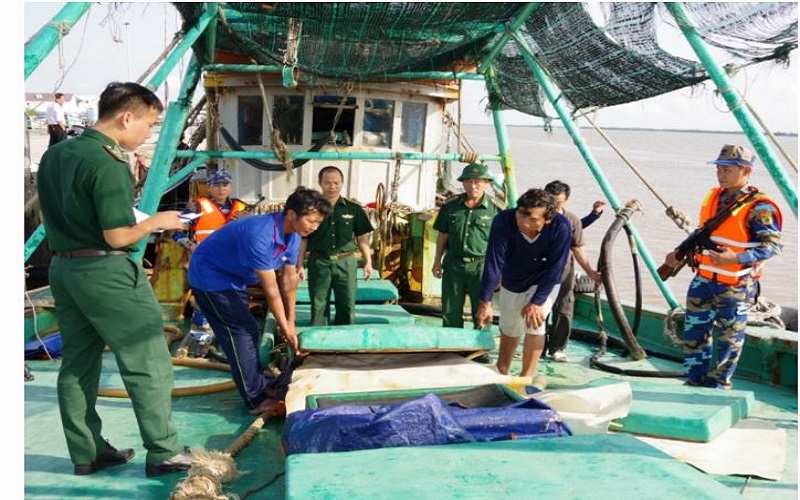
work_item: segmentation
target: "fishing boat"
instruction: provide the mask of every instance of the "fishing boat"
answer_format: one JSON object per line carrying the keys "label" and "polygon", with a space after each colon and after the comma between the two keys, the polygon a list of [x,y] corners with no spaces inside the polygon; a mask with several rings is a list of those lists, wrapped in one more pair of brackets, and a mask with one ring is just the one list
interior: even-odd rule
{"label": "fishing boat", "polygon": [[[345,195],[367,206],[375,227],[372,253],[381,279],[358,281],[356,323],[345,327],[309,327],[308,289],[299,289],[297,322],[305,358],[292,357],[256,289],[253,312],[263,322],[262,356],[278,377],[291,373],[282,412],[250,417],[231,385],[224,364],[187,356],[187,286],[180,247],[158,234],[142,242],[135,257],[151,262],[151,282],[163,307],[166,339],[175,349],[174,419],[185,444],[229,458],[238,472],[210,478],[214,491],[187,493],[187,474],[145,479],[140,455],[130,465],[76,477],[62,438],[56,398],[58,319],[46,286],[27,291],[25,339],[37,353],[25,362],[25,498],[227,498],[457,498],[598,497],[797,498],[797,333],[786,328],[791,314],[750,327],[734,390],[720,391],[682,385],[680,304],[634,225],[639,201],[619,199],[576,124],[598,109],[650,98],[710,81],[717,87],[796,218],[796,192],[774,147],[740,94],[708,50],[709,44],[736,54],[744,65],[786,59],[797,44],[797,4],[784,3],[607,3],[600,9],[604,22],[596,22],[596,6],[579,3],[173,3],[184,25],[168,54],[153,69],[146,84],[156,90],[183,55],[192,55],[176,99],[168,103],[137,206],[144,213],[179,207],[205,191],[205,171],[222,165],[234,172],[234,196],[252,203],[256,212],[276,211],[296,186],[315,186],[318,169],[331,163],[345,172]],[[484,162],[498,172],[493,195],[512,208],[518,196],[512,149],[503,118],[506,109],[561,122],[615,214],[604,237],[601,259],[610,259],[615,239],[622,231],[645,265],[637,280],[649,275],[664,296],[661,305],[620,299],[608,260],[602,288],[580,284],[568,364],[541,360],[547,386],[520,377],[517,358],[508,377],[474,360],[484,353],[496,354],[497,325],[483,330],[444,328],[437,316],[440,282],[431,275],[437,210],[464,163]],[[133,445],[140,439],[111,354],[105,359],[99,408],[111,442]],[[460,124],[459,104],[465,81],[485,82],[498,150],[492,153],[472,150]],[[75,25],[91,4],[72,1],[26,45],[26,78],[52,48],[65,27]],[[654,27],[658,15],[673,20],[697,55],[697,61],[674,56],[659,48]],[[46,236],[40,225],[28,233],[24,259],[29,260]],[[674,212],[673,222],[688,233],[693,228]]]}

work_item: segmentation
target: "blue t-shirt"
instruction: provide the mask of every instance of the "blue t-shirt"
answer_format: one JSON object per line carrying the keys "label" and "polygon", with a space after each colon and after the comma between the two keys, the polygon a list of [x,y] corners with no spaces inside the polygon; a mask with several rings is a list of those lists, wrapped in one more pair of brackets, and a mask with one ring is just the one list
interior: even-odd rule
{"label": "blue t-shirt", "polygon": [[197,247],[191,257],[188,272],[190,287],[207,291],[244,290],[248,285],[259,282],[254,270],[276,270],[285,264],[296,265],[302,237],[297,233],[283,234],[283,213],[271,213],[241,218],[230,222],[215,231]]}
{"label": "blue t-shirt", "polygon": [[502,282],[502,286],[512,292],[521,293],[528,290],[534,285],[539,285],[530,302],[537,305],[543,304],[555,286],[561,283],[561,276],[572,243],[572,232],[571,225],[567,218],[560,214],[556,214],[552,221],[545,225],[534,241],[527,241],[517,226],[515,215],[516,209],[507,209],[495,216],[491,228],[480,293],[480,301],[490,301],[498,283]]}

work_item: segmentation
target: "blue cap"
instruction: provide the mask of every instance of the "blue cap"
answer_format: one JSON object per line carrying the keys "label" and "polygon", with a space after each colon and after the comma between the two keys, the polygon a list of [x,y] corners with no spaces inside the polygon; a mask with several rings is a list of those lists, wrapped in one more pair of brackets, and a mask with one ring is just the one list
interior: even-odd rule
{"label": "blue cap", "polygon": [[211,185],[213,184],[230,183],[232,178],[231,173],[226,169],[221,167],[216,169],[209,171],[207,175],[207,184]]}

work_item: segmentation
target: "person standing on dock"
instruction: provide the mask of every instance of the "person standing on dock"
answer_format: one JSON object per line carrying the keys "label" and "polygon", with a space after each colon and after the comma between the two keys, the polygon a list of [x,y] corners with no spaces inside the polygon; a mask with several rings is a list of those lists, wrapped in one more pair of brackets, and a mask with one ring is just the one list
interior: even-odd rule
{"label": "person standing on dock", "polygon": [[45,118],[49,139],[48,148],[59,142],[63,141],[67,139],[67,131],[66,116],[63,107],[65,98],[63,93],[55,93],[53,102],[46,108]]}
{"label": "person standing on dock", "polygon": [[497,287],[500,286],[498,303],[500,307],[499,327],[501,335],[497,368],[500,374],[507,375],[520,338],[525,334],[520,377],[534,377],[545,343],[545,322],[559,289],[564,266],[572,244],[572,231],[569,220],[557,212],[555,198],[543,189],[530,189],[517,199],[517,208],[501,211],[495,218],[491,227],[481,287],[478,314],[479,328],[493,320],[491,301]]}
{"label": "person standing on dock", "polygon": [[592,269],[584,248],[583,230],[584,226],[583,221],[595,214],[594,210],[588,215],[581,219],[571,212],[566,210],[566,204],[571,192],[570,186],[558,179],[545,185],[545,190],[555,197],[557,211],[569,220],[572,230],[571,254],[566,260],[558,294],[554,303],[550,314],[551,322],[546,335],[546,345],[549,355],[557,362],[567,362],[568,358],[565,352],[571,331],[575,302],[574,292],[575,280],[575,261],[593,282],[599,283],[601,279],[600,273]]}
{"label": "person standing on dock", "polygon": [[262,414],[273,403],[260,358],[262,332],[250,309],[250,297],[246,288],[251,284],[259,283],[265,294],[267,303],[280,331],[295,354],[299,352],[298,338],[295,323],[295,313],[297,282],[296,270],[301,240],[316,230],[332,209],[328,201],[317,191],[299,186],[288,198],[282,212],[248,216],[228,223],[215,231],[196,248],[191,258],[188,271],[188,280],[196,301],[206,316],[215,334],[215,338],[230,363],[232,377],[242,398],[254,414]]}
{"label": "person standing on dock", "polygon": [[436,278],[442,279],[442,323],[444,327],[464,328],[464,307],[467,295],[469,297],[474,328],[478,325],[477,316],[482,275],[491,225],[494,218],[505,207],[484,193],[493,178],[486,165],[475,163],[466,165],[458,179],[462,184],[464,192],[449,199],[442,205],[432,228],[438,231],[432,274]]}
{"label": "person standing on dock", "polygon": [[[733,388],[732,379],[744,346],[748,312],[759,293],[759,281],[766,260],[780,253],[782,246],[781,233],[782,215],[776,203],[748,182],[755,160],[751,151],[738,145],[724,145],[717,159],[708,163],[715,164],[718,186],[708,192],[701,206],[699,221],[700,227],[721,212],[729,209],[729,215],[711,234],[710,239],[718,248],[687,255],[685,260],[696,271],[687,292],[684,326],[684,367],[687,377],[686,385],[726,389]],[[665,263],[676,269],[683,263],[673,251],[666,256]],[[717,335],[713,342],[716,353],[715,358],[712,349],[712,333],[716,329]],[[732,209],[728,208],[732,203],[737,205]]]}
{"label": "person standing on dock", "polygon": [[370,241],[370,235],[374,229],[364,208],[360,205],[341,196],[344,179],[343,173],[338,167],[328,165],[318,172],[318,180],[323,194],[333,208],[333,213],[323,221],[318,230],[305,239],[301,247],[298,268],[301,279],[305,278],[304,264],[306,253],[310,255],[307,262],[308,288],[311,300],[311,326],[323,326],[329,324],[330,296],[332,290],[334,297],[335,313],[332,325],[347,325],[355,323],[355,305],[357,282],[357,267],[356,250],[359,250],[364,261],[363,274],[365,280],[369,280],[373,272]]}
{"label": "person standing on dock", "polygon": [[145,472],[149,477],[188,469],[191,464],[191,452],[179,444],[171,413],[171,394],[174,383],[171,355],[163,334],[162,311],[141,263],[129,257],[137,243],[155,231],[181,229],[180,211],[158,212],[137,223],[134,213],[134,180],[122,149],[132,151],[144,143],[159,120],[163,105],[153,92],[138,84],[113,82],[100,94],[98,122],[77,138],[43,153],[38,172],[38,192],[48,243],[54,254],[49,268],[49,280],[62,335],[62,357],[57,386],[58,398],[63,428],[75,475],[91,474],[101,469],[125,464],[134,457],[134,449],[116,449],[103,438],[101,418],[96,408],[104,348],[108,345],[115,356],[120,375],[127,389],[147,455]]}

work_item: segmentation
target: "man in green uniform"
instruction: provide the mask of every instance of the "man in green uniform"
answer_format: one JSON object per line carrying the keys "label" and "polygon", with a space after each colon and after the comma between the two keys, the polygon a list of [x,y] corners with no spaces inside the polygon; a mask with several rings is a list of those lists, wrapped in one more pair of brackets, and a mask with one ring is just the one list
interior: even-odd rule
{"label": "man in green uniform", "polygon": [[134,449],[116,449],[102,437],[102,420],[96,409],[103,354],[106,344],[110,347],[129,395],[147,455],[146,475],[155,476],[188,469],[191,464],[190,450],[180,445],[171,415],[171,393],[173,386],[173,371],[170,353],[164,338],[161,310],[141,263],[129,257],[137,243],[155,231],[179,229],[183,227],[178,211],[159,212],[137,223],[134,213],[134,180],[122,150],[133,151],[148,138],[163,109],[161,102],[149,89],[135,83],[113,83],[108,85],[99,98],[99,117],[95,125],[73,140],[60,142],[47,150],[41,159],[38,175],[38,193],[49,246],[54,252],[48,275],[62,336],[62,357],[57,386],[62,423],[75,475],[90,474],[104,468],[126,464],[134,455]]}
{"label": "man in green uniform", "polygon": [[334,166],[326,166],[319,171],[318,180],[323,194],[333,207],[333,213],[324,220],[317,230],[303,240],[297,266],[298,274],[301,280],[305,278],[304,261],[306,253],[310,254],[307,262],[308,274],[308,287],[311,300],[311,323],[314,327],[329,324],[330,292],[334,294],[335,313],[332,325],[354,324],[355,315],[356,277],[358,263],[355,255],[358,248],[364,260],[363,275],[366,280],[370,279],[373,270],[371,257],[370,234],[374,229],[364,208],[340,195],[344,180],[342,171]]}
{"label": "man in green uniform", "polygon": [[504,208],[484,193],[492,177],[484,164],[468,164],[457,181],[462,181],[464,192],[448,200],[440,209],[433,228],[439,232],[432,271],[434,278],[442,278],[442,310],[443,326],[462,328],[465,299],[469,295],[474,328],[478,328],[476,318],[479,301],[479,295],[490,228],[495,215]]}

